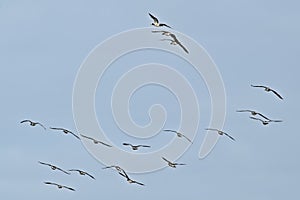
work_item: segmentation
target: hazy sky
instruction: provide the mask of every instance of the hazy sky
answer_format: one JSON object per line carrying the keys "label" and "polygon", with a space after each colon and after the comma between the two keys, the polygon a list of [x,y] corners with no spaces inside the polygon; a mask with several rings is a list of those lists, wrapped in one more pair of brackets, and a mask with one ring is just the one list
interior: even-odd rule
{"label": "hazy sky", "polygon": [[[169,198],[176,199],[186,198],[221,199],[299,199],[298,184],[300,176],[299,147],[299,134],[296,125],[299,119],[299,106],[300,96],[298,91],[299,81],[300,25],[300,3],[296,1],[192,1],[104,1],[13,1],[1,0],[0,5],[0,66],[2,99],[1,104],[1,144],[0,199],[82,199],[86,197],[90,199],[108,198],[155,199]],[[224,130],[236,138],[234,142],[225,137],[221,138],[209,156],[202,160],[198,160],[198,152],[205,135],[204,129],[208,126],[210,118],[210,97],[203,79],[183,60],[165,52],[150,50],[139,51],[121,58],[112,64],[97,89],[96,100],[96,109],[99,122],[107,132],[111,133],[110,138],[113,144],[129,152],[129,149],[121,145],[124,141],[136,143],[150,143],[154,149],[159,148],[172,139],[174,135],[159,135],[149,140],[139,140],[123,134],[114,123],[110,107],[110,97],[115,81],[134,66],[151,62],[160,62],[173,67],[185,75],[197,92],[201,113],[199,130],[193,144],[178,161],[188,164],[175,169],[169,168],[146,174],[130,174],[132,178],[144,183],[145,187],[129,184],[113,170],[102,170],[103,165],[93,158],[79,141],[69,135],[19,123],[22,119],[30,119],[40,121],[48,127],[53,126],[65,127],[76,132],[72,110],[72,94],[75,78],[81,64],[92,49],[106,39],[120,32],[135,28],[148,27],[152,24],[147,12],[155,14],[163,22],[170,24],[174,29],[191,37],[204,47],[218,67],[224,82],[227,98],[227,112]],[[161,103],[168,113],[166,128],[177,129],[180,115],[177,101],[169,91],[154,85],[149,85],[136,92],[130,101],[130,111],[137,124],[144,125],[148,123],[148,110],[151,105]],[[248,118],[248,114],[234,112],[238,109],[252,109],[260,111],[271,118],[284,120],[283,122],[264,126]],[[69,176],[40,165],[38,161],[53,163],[65,169],[77,168],[85,170],[96,176],[96,181],[74,173]],[[277,90],[284,97],[283,101],[262,90],[251,88],[249,84],[265,84]],[[74,187],[76,192],[61,190],[43,184],[44,181],[51,181]]]}

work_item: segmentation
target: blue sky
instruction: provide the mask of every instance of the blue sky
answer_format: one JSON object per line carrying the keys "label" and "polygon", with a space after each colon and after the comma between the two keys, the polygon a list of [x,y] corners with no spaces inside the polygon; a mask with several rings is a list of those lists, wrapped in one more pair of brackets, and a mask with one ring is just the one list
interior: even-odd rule
{"label": "blue sky", "polygon": [[[131,1],[127,2],[107,1],[16,1],[0,1],[0,66],[2,99],[1,104],[1,137],[0,154],[2,159],[0,177],[0,199],[54,199],[81,199],[88,196],[89,199],[108,198],[143,199],[165,198],[248,199],[295,199],[299,196],[297,185],[300,177],[299,168],[299,136],[297,129],[300,96],[298,90],[299,60],[298,56],[300,51],[299,1],[195,1],[191,2],[177,1]],[[38,127],[33,128],[19,123],[23,119],[37,120],[48,126],[61,126],[75,131],[72,110],[72,91],[77,72],[82,62],[94,47],[109,37],[125,30],[150,26],[151,21],[147,12],[155,14],[162,21],[171,25],[178,31],[190,36],[205,48],[218,67],[225,85],[227,97],[227,114],[224,129],[236,138],[236,143],[222,137],[211,154],[203,160],[198,159],[199,148],[204,138],[204,130],[208,125],[210,117],[210,99],[204,82],[185,62],[166,53],[146,51],[130,55],[115,62],[105,75],[102,85],[97,88],[97,114],[106,131],[115,133],[110,138],[113,143],[125,149],[121,144],[124,140],[143,143],[148,141],[134,139],[122,134],[113,122],[108,105],[112,81],[122,72],[117,67],[124,64],[123,72],[135,65],[161,60],[186,75],[194,87],[199,87],[197,94],[201,111],[201,120],[198,133],[193,144],[178,162],[183,162],[188,164],[176,169],[167,168],[151,173],[130,175],[135,179],[146,184],[146,188],[128,184],[112,170],[102,171],[103,165],[97,161],[88,153],[80,142],[68,136],[48,130],[44,131]],[[177,100],[171,94],[159,87],[147,86],[131,99],[131,113],[136,122],[142,124],[147,123],[147,109],[154,103],[162,103],[168,112],[167,128],[178,128],[179,113]],[[281,119],[285,122],[265,127],[249,119],[247,114],[236,113],[235,110],[244,108],[257,110],[274,119]],[[96,181],[74,174],[68,176],[39,165],[38,161],[50,162],[66,169],[79,168],[86,170],[96,177]],[[251,88],[249,84],[265,84],[278,90],[284,97],[283,101],[261,90]],[[52,181],[74,187],[77,192],[61,191],[44,185],[42,181]],[[161,135],[149,141],[153,147],[158,148],[173,137]]]}

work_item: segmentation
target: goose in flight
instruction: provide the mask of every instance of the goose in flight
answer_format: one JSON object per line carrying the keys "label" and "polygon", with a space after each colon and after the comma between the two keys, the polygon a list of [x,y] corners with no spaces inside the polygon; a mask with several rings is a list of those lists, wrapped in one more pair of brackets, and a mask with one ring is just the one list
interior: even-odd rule
{"label": "goose in flight", "polygon": [[176,133],[177,137],[182,138],[182,137],[189,141],[191,143],[193,142],[187,137],[183,134],[177,131],[173,130],[166,129],[163,131]]}
{"label": "goose in flight", "polygon": [[124,146],[131,146],[132,150],[138,150],[139,147],[145,147],[149,148],[152,146],[146,145],[133,145],[129,143],[123,143]]}
{"label": "goose in flight", "polygon": [[20,123],[30,122],[29,123],[30,126],[34,126],[38,125],[41,126],[45,131],[46,129],[46,127],[39,122],[35,122],[27,119],[26,120],[22,120]]}
{"label": "goose in flight", "polygon": [[237,110],[237,112],[248,112],[252,113],[250,114],[254,116],[257,115],[258,115],[262,117],[267,120],[271,120],[269,118],[258,112],[251,110]]}
{"label": "goose in flight", "polygon": [[250,117],[251,119],[260,121],[263,125],[267,125],[271,122],[282,122],[282,120],[269,120],[271,119],[267,120],[263,120],[259,118],[254,117]]}
{"label": "goose in flight", "polygon": [[95,139],[91,137],[83,135],[84,134],[80,134],[81,136],[85,138],[93,141],[95,145],[96,144],[101,144],[108,147],[112,147],[112,146],[101,141]]}
{"label": "goose in flight", "polygon": [[205,130],[215,131],[220,135],[225,135],[234,141],[236,140],[231,136],[225,132],[217,129],[211,128],[206,128]]}
{"label": "goose in flight", "polygon": [[182,44],[173,33],[170,33],[169,36],[173,38],[171,39],[161,39],[161,41],[170,41],[170,44],[173,45],[179,45],[188,55],[189,53],[189,52],[186,47],[182,45]]}
{"label": "goose in flight", "polygon": [[44,182],[45,184],[50,185],[54,185],[58,187],[60,189],[64,188],[72,191],[74,191],[76,190],[70,187],[66,186],[51,182]]}
{"label": "goose in flight", "polygon": [[156,27],[160,27],[165,26],[169,28],[172,28],[170,26],[164,23],[160,23],[158,19],[150,13],[148,13],[151,18],[153,19],[153,23],[151,25],[155,26]]}
{"label": "goose in flight", "polygon": [[49,167],[53,170],[57,170],[61,171],[66,174],[70,175],[70,173],[54,165],[42,162],[39,161],[40,164],[42,165],[51,166]]}
{"label": "goose in flight", "polygon": [[273,92],[276,96],[282,100],[283,100],[283,97],[277,92],[269,87],[261,85],[251,85],[251,87],[265,88],[263,89],[267,92],[271,92],[269,91]]}
{"label": "goose in flight", "polygon": [[50,129],[55,130],[61,131],[66,134],[70,133],[71,134],[75,137],[80,140],[80,138],[75,134],[71,131],[68,130],[64,128],[60,128],[50,127]]}
{"label": "goose in flight", "polygon": [[122,176],[125,177],[128,183],[132,184],[132,183],[144,186],[144,184],[140,182],[134,180],[130,178],[124,170],[122,170],[122,173],[118,173]]}
{"label": "goose in flight", "polygon": [[183,163],[175,163],[170,161],[163,157],[162,158],[163,160],[167,162],[168,166],[173,167],[171,168],[176,168],[177,165],[187,165]]}
{"label": "goose in flight", "polygon": [[94,176],[93,176],[90,174],[84,171],[77,169],[71,169],[67,171],[75,171],[79,173],[81,175],[86,175],[95,180]]}

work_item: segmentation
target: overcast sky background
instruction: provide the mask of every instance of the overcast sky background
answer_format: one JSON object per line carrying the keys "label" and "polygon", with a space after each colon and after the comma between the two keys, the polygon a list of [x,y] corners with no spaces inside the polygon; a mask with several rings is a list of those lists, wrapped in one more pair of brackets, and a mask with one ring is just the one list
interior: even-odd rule
{"label": "overcast sky background", "polygon": [[[299,91],[300,15],[299,11],[300,3],[296,1],[192,1],[104,1],[33,1],[1,0],[0,5],[0,80],[1,96],[0,195],[1,199],[76,199],[122,198],[141,199],[168,198],[179,199],[183,198],[228,199],[299,199],[298,187],[300,178],[299,145],[300,136],[297,126],[299,119]],[[131,174],[132,178],[144,183],[146,187],[128,184],[125,180],[112,170],[102,171],[103,165],[97,161],[87,152],[82,144],[72,136],[19,123],[22,119],[30,119],[39,121],[47,126],[59,126],[75,131],[72,110],[72,91],[77,72],[82,62],[94,47],[112,35],[134,28],[149,27],[151,22],[148,12],[158,16],[161,21],[170,24],[176,30],[190,36],[205,48],[218,67],[225,85],[227,97],[227,114],[224,130],[236,138],[236,143],[222,137],[210,155],[203,160],[198,160],[198,152],[210,119],[210,99],[204,82],[187,63],[170,54],[149,50],[141,51],[123,58],[114,63],[105,75],[102,85],[97,88],[97,114],[105,130],[112,133],[110,139],[118,147],[129,150],[121,145],[123,141],[138,143],[150,143],[155,149],[172,139],[174,135],[160,135],[148,141],[131,138],[123,134],[115,125],[109,108],[111,87],[119,74],[139,64],[158,62],[172,66],[186,76],[197,91],[201,112],[201,120],[198,133],[192,146],[178,161],[188,164],[175,169],[167,168],[152,173],[142,174]],[[131,98],[131,114],[138,124],[148,124],[147,111],[152,104],[159,103],[164,105],[168,113],[166,128],[177,129],[180,116],[178,103],[172,94],[159,86],[146,86]],[[258,122],[250,120],[247,114],[236,113],[236,109],[252,109],[260,111],[271,118],[284,120],[285,122],[263,126]],[[96,176],[96,181],[77,174],[69,176],[40,165],[38,161],[53,163],[65,169],[76,168],[85,170]],[[262,90],[251,88],[249,84],[265,84],[277,90],[284,98],[283,102],[275,96]],[[44,185],[42,181],[52,181],[76,188],[76,192],[71,192]]]}

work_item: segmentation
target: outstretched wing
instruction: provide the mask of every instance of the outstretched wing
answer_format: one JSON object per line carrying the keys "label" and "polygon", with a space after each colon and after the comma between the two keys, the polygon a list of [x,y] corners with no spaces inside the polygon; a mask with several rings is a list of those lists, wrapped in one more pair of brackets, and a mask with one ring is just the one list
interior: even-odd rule
{"label": "outstretched wing", "polygon": [[44,184],[50,185],[54,185],[58,186],[58,184],[57,183],[49,182],[44,182]]}
{"label": "outstretched wing", "polygon": [[134,146],[132,144],[128,143],[123,143],[123,145],[128,146]]}
{"label": "outstretched wing", "polygon": [[58,167],[55,168],[60,171],[61,171],[66,174],[70,175],[70,173]]}
{"label": "outstretched wing", "polygon": [[86,172],[84,173],[89,176],[91,178],[95,180],[95,177],[90,174]]}
{"label": "outstretched wing", "polygon": [[216,131],[220,131],[218,129],[210,128],[206,128],[205,130]]}
{"label": "outstretched wing", "polygon": [[95,141],[95,139],[91,137],[83,135],[84,134],[80,134],[81,136],[87,139],[89,139]]}
{"label": "outstretched wing", "polygon": [[162,159],[168,163],[173,163],[171,162],[165,158],[163,156]]}
{"label": "outstretched wing", "polygon": [[145,147],[150,148],[152,146],[146,145],[136,145],[139,147]]}
{"label": "outstretched wing", "polygon": [[144,186],[144,184],[140,182],[133,180],[132,179],[132,183],[134,183]]}
{"label": "outstretched wing", "polygon": [[260,113],[257,113],[257,114],[267,120],[271,120],[269,118]]}
{"label": "outstretched wing", "polygon": [[238,110],[235,112],[254,112],[251,110]]}
{"label": "outstretched wing", "polygon": [[186,139],[191,143],[193,142],[188,138],[188,137],[183,134],[179,134]]}
{"label": "outstretched wing", "polygon": [[75,137],[80,140],[80,137],[78,136],[74,133],[70,131],[68,132],[70,133]]}
{"label": "outstretched wing", "polygon": [[38,161],[40,164],[45,165],[52,167],[53,165],[39,161]]}
{"label": "outstretched wing", "polygon": [[161,24],[160,25],[160,26],[164,26],[172,29],[173,28],[168,25],[164,23],[163,23]]}
{"label": "outstretched wing", "polygon": [[284,122],[281,120],[268,120],[271,122]]}
{"label": "outstretched wing", "polygon": [[96,141],[102,144],[103,145],[107,146],[108,147],[112,147],[112,146],[101,141]]}
{"label": "outstretched wing", "polygon": [[272,89],[270,90],[278,97],[282,100],[283,100],[283,98],[279,93]]}
{"label": "outstretched wing", "polygon": [[187,47],[183,46],[179,41],[178,45],[188,54],[189,54],[189,51],[185,48]]}
{"label": "outstretched wing", "polygon": [[50,127],[50,129],[55,130],[63,130],[64,131],[66,129],[62,128]]}
{"label": "outstretched wing", "polygon": [[225,135],[234,141],[236,140],[231,136],[228,134],[224,132],[222,133]]}
{"label": "outstretched wing", "polygon": [[36,122],[37,124],[41,126],[45,131],[46,129],[46,127],[42,124],[38,122]]}
{"label": "outstretched wing", "polygon": [[31,122],[31,120],[25,119],[27,120],[23,120],[19,123]]}
{"label": "outstretched wing", "polygon": [[264,88],[266,89],[268,87],[261,85],[252,85],[251,83],[251,87],[255,87]]}
{"label": "outstretched wing", "polygon": [[255,117],[250,117],[251,119],[256,120],[263,122],[263,120]]}
{"label": "outstretched wing", "polygon": [[177,131],[166,129],[162,131],[170,132],[177,133]]}
{"label": "outstretched wing", "polygon": [[67,186],[62,186],[62,187],[72,191],[75,191],[75,189]]}
{"label": "outstretched wing", "polygon": [[150,13],[148,13],[150,17],[154,20],[155,23],[159,23],[158,19]]}

